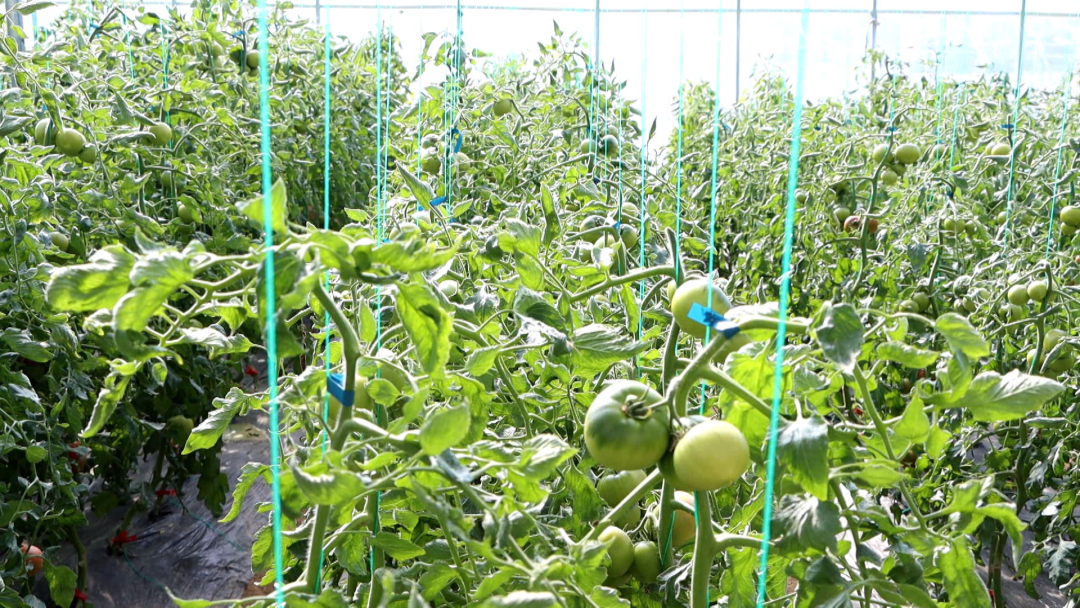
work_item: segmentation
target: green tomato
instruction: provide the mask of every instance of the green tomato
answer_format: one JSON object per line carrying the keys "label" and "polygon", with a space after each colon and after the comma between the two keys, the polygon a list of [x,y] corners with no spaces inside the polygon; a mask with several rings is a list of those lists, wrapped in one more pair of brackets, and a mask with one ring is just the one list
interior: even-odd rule
{"label": "green tomato", "polygon": [[[596,215],[592,215],[583,219],[579,225],[579,232],[585,232],[597,229],[605,225],[605,221],[603,217]],[[588,242],[595,242],[603,236],[601,233],[594,233],[594,234],[583,239]]]}
{"label": "green tomato", "polygon": [[69,247],[70,241],[69,237],[59,232],[50,232],[50,241],[57,249],[63,252],[67,251]]}
{"label": "green tomato", "polygon": [[1059,374],[1070,370],[1076,365],[1077,359],[1076,355],[1072,352],[1059,354],[1053,361],[1049,362],[1049,368],[1053,371]]}
{"label": "green tomato", "polygon": [[653,466],[659,461],[668,447],[670,422],[667,408],[662,407],[663,397],[647,385],[632,380],[617,380],[606,387],[595,397],[586,414],[584,426],[585,442],[589,452],[600,465],[620,471],[643,469]]}
{"label": "green tomato", "polygon": [[691,428],[676,445],[673,451],[673,463],[675,475],[693,491],[714,491],[728,486],[736,481],[749,469],[750,463],[749,447],[745,437],[739,429],[726,421],[708,420]]}
{"label": "green tomato", "polygon": [[97,154],[98,150],[96,144],[89,144],[84,147],[77,157],[84,163],[93,163],[97,158]]}
{"label": "green tomato", "polygon": [[1046,280],[1034,280],[1029,283],[1026,288],[1027,295],[1032,301],[1041,302],[1047,295],[1049,291],[1049,286]]}
{"label": "green tomato", "polygon": [[843,224],[851,215],[851,210],[845,207],[836,207],[833,211],[833,215],[838,223]]}
{"label": "green tomato", "polygon": [[179,446],[183,447],[187,439],[194,427],[194,422],[192,419],[182,415],[172,416],[167,422],[165,429],[167,436]]}
{"label": "green tomato", "polygon": [[1022,285],[1015,285],[1010,287],[1007,294],[1008,301],[1013,304],[1021,307],[1029,301],[1029,297],[1026,286]]}
{"label": "green tomato", "polygon": [[1065,236],[1070,236],[1076,234],[1078,227],[1070,224],[1061,224],[1061,234]]}
{"label": "green tomato", "polygon": [[882,174],[882,180],[885,185],[890,187],[895,185],[898,181],[898,174],[890,169],[886,169]]}
{"label": "green tomato", "polygon": [[795,195],[797,203],[802,204],[806,203],[808,199],[808,194],[804,190],[798,189],[800,190],[796,190]]}
{"label": "green tomato", "polygon": [[[694,538],[696,531],[696,527],[694,516],[690,513],[679,509],[674,511],[675,514],[672,529],[672,547],[679,547],[691,542]],[[682,491],[677,491],[673,494],[675,500],[694,508],[695,504],[694,496],[688,492]]]}
{"label": "green tomato", "polygon": [[657,544],[651,541],[640,541],[634,545],[634,559],[629,572],[639,581],[644,584],[651,584],[656,582],[661,571],[661,561]]}
{"label": "green tomato", "polygon": [[495,102],[492,107],[492,110],[495,117],[499,118],[511,112],[513,108],[513,104],[511,100],[506,97]]}
{"label": "green tomato", "polygon": [[1000,142],[992,145],[990,149],[990,155],[995,156],[1007,156],[1011,155],[1012,151],[1011,147],[1008,143]]}
{"label": "green tomato", "polygon": [[642,470],[628,470],[606,475],[597,482],[597,491],[601,498],[608,506],[613,507],[618,504],[646,479],[646,473]]}
{"label": "green tomato", "polygon": [[905,299],[900,302],[898,306],[899,310],[905,312],[916,313],[922,311],[918,303],[912,299]]}
{"label": "green tomato", "polygon": [[637,246],[639,239],[639,234],[637,229],[630,225],[626,224],[620,224],[619,229],[621,241],[626,249],[629,250]]}
{"label": "green tomato", "polygon": [[194,214],[190,208],[183,204],[178,205],[177,213],[182,222],[186,224],[191,224],[194,220]]}
{"label": "green tomato", "polygon": [[620,143],[617,137],[613,135],[605,135],[600,141],[600,151],[606,156],[610,157],[617,156],[619,152]]}
{"label": "green tomato", "polygon": [[1057,328],[1048,330],[1044,335],[1043,342],[1043,352],[1049,352],[1063,339],[1068,336],[1068,333]]}
{"label": "green tomato", "polygon": [[56,136],[55,141],[56,149],[60,152],[68,156],[78,156],[86,145],[86,138],[78,131],[71,128],[63,128]]}
{"label": "green tomato", "polygon": [[642,511],[640,507],[636,505],[633,505],[619,517],[615,518],[613,522],[615,525],[625,530],[636,528],[641,521],[642,517]]}
{"label": "green tomato", "polygon": [[34,140],[36,145],[47,146],[54,145],[56,133],[49,118],[42,118],[36,123],[34,131]]}
{"label": "green tomato", "polygon": [[919,312],[926,311],[929,307],[931,302],[930,297],[925,293],[921,292],[917,292],[913,294],[911,299],[917,304]]}
{"label": "green tomato", "polygon": [[897,161],[902,164],[909,165],[916,163],[921,158],[922,153],[919,147],[913,144],[902,144],[896,149],[894,154]]}
{"label": "green tomato", "polygon": [[261,61],[261,57],[259,51],[254,50],[247,52],[245,59],[247,67],[251,70],[257,70],[259,67]]}
{"label": "green tomato", "polygon": [[675,291],[670,302],[671,312],[680,329],[696,338],[703,339],[706,334],[706,326],[689,318],[689,314],[694,304],[699,304],[703,307],[709,307],[709,301],[711,293],[711,309],[721,315],[727,312],[731,307],[731,303],[721,289],[705,279],[694,279],[683,282]]}
{"label": "green tomato", "polygon": [[421,157],[421,167],[423,171],[432,174],[437,174],[440,170],[442,165],[442,161],[436,150],[426,150]]}
{"label": "green tomato", "polygon": [[590,154],[593,150],[593,144],[591,139],[587,138],[582,139],[579,145],[579,154]]}
{"label": "green tomato", "polygon": [[149,131],[154,137],[153,143],[158,146],[164,146],[168,144],[172,137],[172,129],[169,124],[162,122],[157,122],[149,128]]}
{"label": "green tomato", "polygon": [[1061,210],[1059,214],[1060,219],[1066,224],[1075,227],[1080,227],[1080,206],[1072,205],[1068,205]]}
{"label": "green tomato", "polygon": [[634,561],[634,546],[628,534],[620,528],[612,526],[603,530],[598,537],[600,541],[606,544],[608,548],[608,555],[611,560],[608,570],[608,577],[613,578],[621,576],[629,570]]}
{"label": "green tomato", "polygon": [[1008,213],[1005,211],[1000,211],[996,217],[997,221],[999,225],[1005,225],[1008,220]]}
{"label": "green tomato", "polygon": [[872,153],[872,158],[875,163],[881,163],[886,157],[889,153],[889,145],[884,143],[875,147]]}

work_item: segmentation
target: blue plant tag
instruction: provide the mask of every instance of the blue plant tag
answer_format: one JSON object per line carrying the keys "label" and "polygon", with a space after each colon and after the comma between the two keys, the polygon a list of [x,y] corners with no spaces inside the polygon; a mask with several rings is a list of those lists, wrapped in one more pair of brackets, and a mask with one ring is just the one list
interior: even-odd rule
{"label": "blue plant tag", "polygon": [[739,333],[740,329],[736,324],[728,320],[720,314],[695,302],[688,314],[688,318],[703,325],[711,327],[715,331],[721,333],[725,338],[729,339]]}
{"label": "blue plant tag", "polygon": [[432,199],[429,204],[433,207],[436,207],[446,202],[447,198],[448,197],[442,196]]}
{"label": "blue plant tag", "polygon": [[354,391],[344,389],[344,378],[343,374],[335,373],[329,375],[327,388],[331,395],[346,407],[352,407],[354,403]]}

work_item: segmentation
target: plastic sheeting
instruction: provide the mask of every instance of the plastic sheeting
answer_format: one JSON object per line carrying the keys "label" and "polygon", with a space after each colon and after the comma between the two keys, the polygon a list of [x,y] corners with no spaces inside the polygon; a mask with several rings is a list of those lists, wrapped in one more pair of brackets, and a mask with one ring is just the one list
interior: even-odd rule
{"label": "plastic sheeting", "polygon": [[[197,478],[193,477],[185,484],[183,501],[187,512],[174,501],[180,497],[166,497],[161,513],[152,518],[148,512],[135,516],[128,531],[148,538],[124,545],[128,558],[119,552],[109,556],[107,549],[126,513],[127,507],[118,507],[102,518],[89,514],[89,525],[81,530],[81,538],[86,547],[89,567],[86,594],[95,608],[136,608],[165,607],[173,605],[163,587],[168,587],[174,595],[187,599],[233,599],[242,597],[253,576],[250,565],[250,550],[255,534],[267,521],[267,514],[257,512],[257,504],[270,501],[270,488],[265,483],[256,483],[246,497],[240,515],[228,524],[222,524],[195,498]],[[242,467],[249,462],[269,462],[269,452],[265,414],[257,414],[236,421],[224,435],[225,445],[220,454],[221,466],[230,479],[230,489],[239,477]],[[69,549],[64,561],[70,567],[75,568],[75,553]],[[152,473],[151,462],[140,471],[140,479],[149,479]],[[231,498],[225,506],[226,513],[231,505]]]}

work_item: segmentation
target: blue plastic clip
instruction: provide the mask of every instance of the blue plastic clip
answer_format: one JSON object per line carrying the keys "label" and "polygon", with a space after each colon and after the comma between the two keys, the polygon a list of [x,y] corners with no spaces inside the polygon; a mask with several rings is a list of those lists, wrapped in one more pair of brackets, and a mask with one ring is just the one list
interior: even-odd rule
{"label": "blue plastic clip", "polygon": [[821,129],[821,127],[819,125],[815,125],[814,128],[815,131],[820,131]]}
{"label": "blue plastic clip", "polygon": [[595,185],[599,185],[600,181],[599,177],[597,176],[593,176],[592,180]]}
{"label": "blue plastic clip", "polygon": [[710,327],[714,330],[722,334],[725,338],[729,339],[739,333],[740,329],[736,324],[728,320],[720,314],[695,302],[688,315],[688,318],[703,325]]}
{"label": "blue plastic clip", "polygon": [[895,132],[897,131],[897,127],[894,126],[890,126],[886,129],[891,132]]}
{"label": "blue plastic clip", "polygon": [[453,128],[450,133],[452,139],[455,135],[457,138],[454,148],[454,154],[460,152],[462,145],[462,140],[463,138],[461,132],[457,128]]}
{"label": "blue plastic clip", "polygon": [[351,390],[345,390],[344,385],[344,375],[339,373],[329,374],[327,388],[331,395],[337,399],[344,407],[353,407],[355,392]]}
{"label": "blue plastic clip", "polygon": [[1013,129],[1015,125],[1007,123],[1000,126],[1003,129],[1009,130]]}
{"label": "blue plastic clip", "polygon": [[441,196],[431,200],[430,203],[431,206],[436,207],[446,202],[447,198],[446,196]]}

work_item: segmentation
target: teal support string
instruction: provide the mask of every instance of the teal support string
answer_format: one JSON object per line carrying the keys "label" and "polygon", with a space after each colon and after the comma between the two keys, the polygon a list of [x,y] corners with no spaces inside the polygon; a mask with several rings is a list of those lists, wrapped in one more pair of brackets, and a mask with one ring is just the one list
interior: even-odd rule
{"label": "teal support string", "polygon": [[266,313],[266,345],[269,400],[270,460],[272,483],[272,524],[276,603],[284,607],[283,553],[281,515],[280,444],[280,428],[276,328],[275,273],[273,247],[271,141],[269,106],[269,73],[268,20],[266,0],[257,0],[259,63],[259,88],[261,143],[261,168],[263,203],[264,255]]}
{"label": "teal support string", "polygon": [[1015,142],[1012,136],[1016,131],[1018,124],[1020,100],[1020,89],[1021,83],[1026,17],[1026,8],[1027,0],[1022,0],[1021,6],[1018,49],[1018,57],[1016,81],[1014,89],[1014,105],[1012,121],[1012,126],[1010,130],[1010,156],[1009,175],[1005,228],[1003,238],[1003,247],[1008,251],[1009,238],[1011,229],[1013,201],[1015,182],[1015,167],[1016,151],[1014,147]]}
{"label": "teal support string", "polygon": [[[323,228],[329,231],[330,219],[330,186],[331,164],[330,160],[331,100],[331,57],[330,8],[326,7],[326,20],[324,26],[324,169],[323,182],[324,190],[323,205],[324,209]],[[330,341],[331,319],[328,311],[324,311],[324,371],[328,386],[331,370]],[[325,430],[329,425],[329,391],[325,391],[322,416],[325,426],[322,435],[322,450],[324,457],[328,446],[328,435]],[[325,550],[320,551],[318,568],[316,572],[315,587],[316,591],[321,588],[321,578],[325,561]],[[323,278],[324,289],[330,293],[330,273],[326,271]]]}
{"label": "teal support string", "polygon": [[763,608],[766,600],[769,550],[771,542],[771,527],[776,469],[776,447],[783,388],[783,359],[791,281],[791,264],[796,208],[795,192],[798,181],[799,159],[801,147],[801,125],[809,15],[809,0],[805,0],[801,15],[801,28],[799,41],[798,62],[792,124],[792,135],[789,162],[782,264],[782,278],[779,304],[772,400],[766,463],[766,482],[764,498],[762,533],[757,600],[757,608]]}
{"label": "teal support string", "polygon": [[[377,226],[377,243],[381,245],[384,240],[385,224],[382,190],[385,179],[385,165],[382,161],[382,59],[382,38],[381,5],[377,9],[377,19],[376,36],[377,40],[376,53],[377,76],[376,81],[376,106],[377,110],[376,133],[377,140],[376,153],[376,184],[377,206],[376,210]],[[382,287],[378,285],[376,289],[377,311],[377,349],[381,349],[382,339],[382,324],[381,320],[382,298]],[[375,531],[380,529],[379,516],[381,492],[377,492],[375,496],[375,516],[372,524]],[[373,579],[375,574],[376,551],[373,547],[369,555],[369,561],[370,569]]]}
{"label": "teal support string", "polygon": [[1056,213],[1056,207],[1059,191],[1059,183],[1064,147],[1065,136],[1071,98],[1069,93],[1073,74],[1071,69],[1063,86],[1062,105],[1063,103],[1062,117],[1055,168],[1054,183],[1050,211],[1048,221],[1048,230],[1045,254],[1044,258],[1048,258],[1052,247],[1054,230],[1053,230]]}

